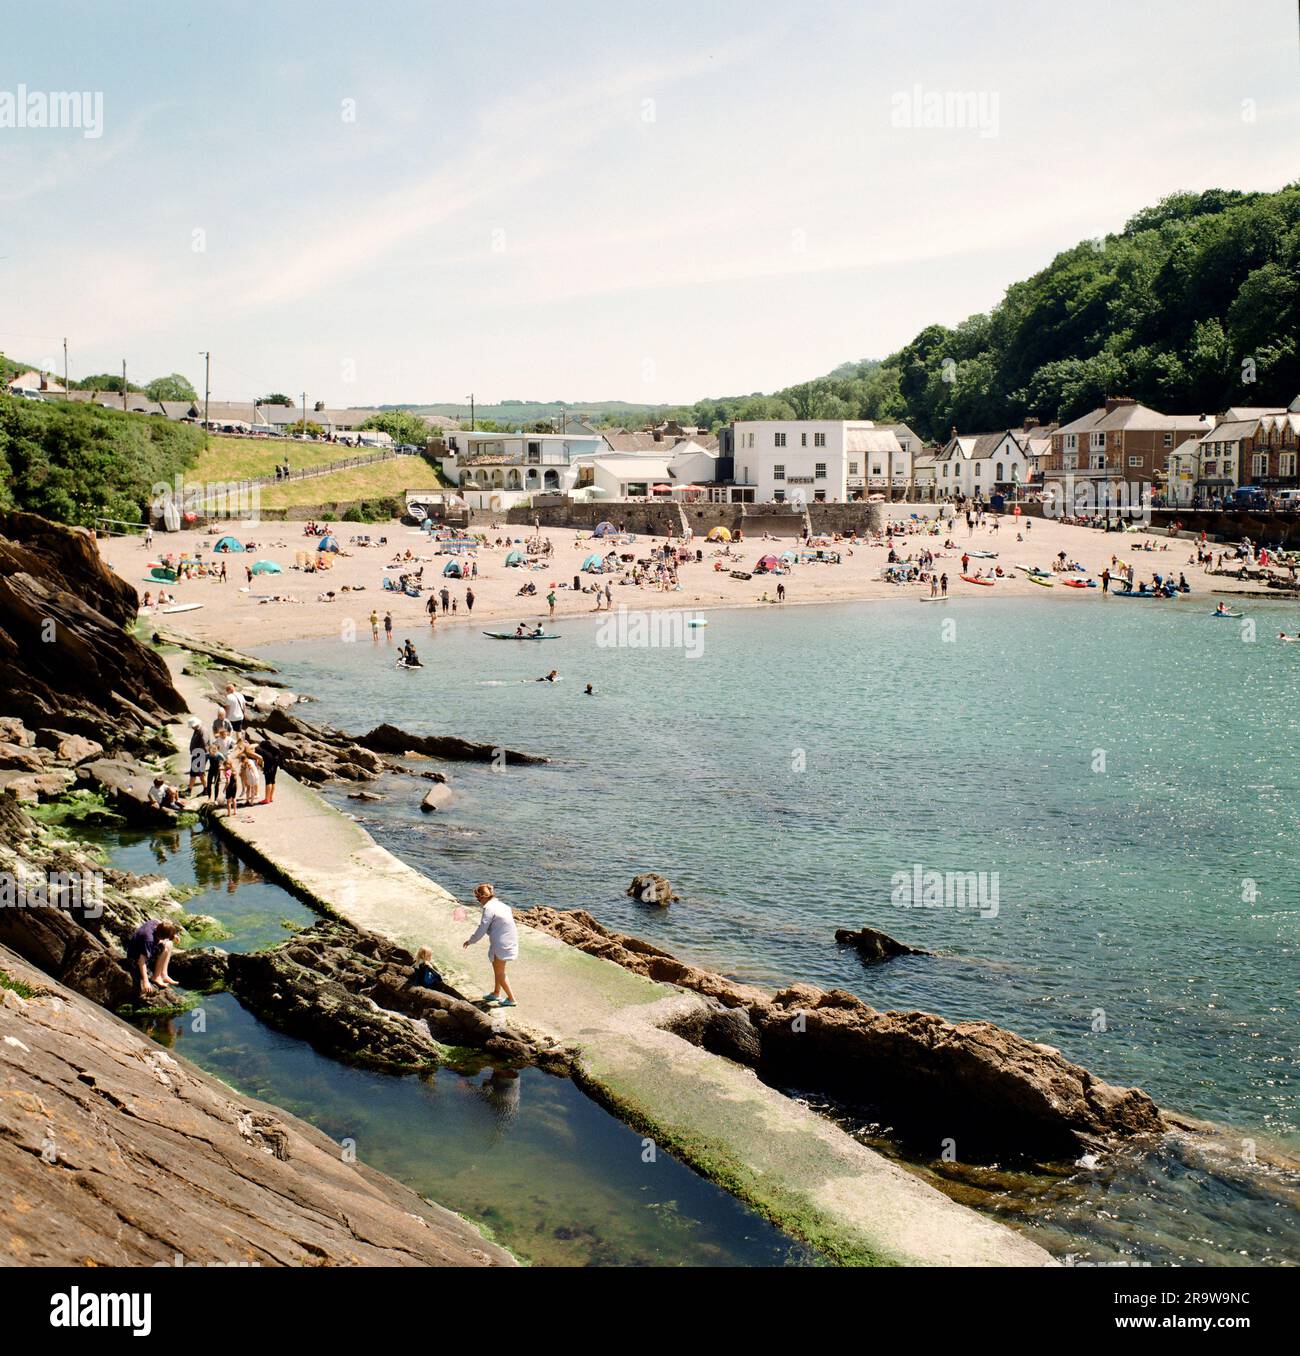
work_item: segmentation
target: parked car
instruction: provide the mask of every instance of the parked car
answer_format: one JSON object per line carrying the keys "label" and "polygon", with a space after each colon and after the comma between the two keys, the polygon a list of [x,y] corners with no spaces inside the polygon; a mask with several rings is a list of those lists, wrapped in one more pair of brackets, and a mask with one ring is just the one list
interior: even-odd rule
{"label": "parked car", "polygon": [[1261,488],[1254,486],[1242,486],[1233,491],[1226,502],[1226,507],[1241,510],[1267,510],[1269,506],[1269,497]]}

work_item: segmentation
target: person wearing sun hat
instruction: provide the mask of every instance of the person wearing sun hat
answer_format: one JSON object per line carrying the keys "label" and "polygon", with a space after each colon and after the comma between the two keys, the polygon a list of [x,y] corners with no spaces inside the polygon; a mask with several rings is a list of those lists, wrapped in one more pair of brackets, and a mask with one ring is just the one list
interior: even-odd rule
{"label": "person wearing sun hat", "polygon": [[189,747],[189,777],[186,795],[193,794],[196,784],[201,788],[204,784],[207,756],[205,736],[200,719],[191,715],[187,722],[191,732]]}

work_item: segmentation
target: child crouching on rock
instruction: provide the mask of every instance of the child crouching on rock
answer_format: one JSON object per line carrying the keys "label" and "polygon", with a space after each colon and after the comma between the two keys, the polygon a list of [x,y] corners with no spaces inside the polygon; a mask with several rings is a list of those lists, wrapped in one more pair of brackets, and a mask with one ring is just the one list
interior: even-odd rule
{"label": "child crouching on rock", "polygon": [[416,987],[430,989],[441,989],[443,985],[442,977],[432,964],[432,950],[427,946],[423,946],[416,952],[415,965],[407,982],[408,987]]}

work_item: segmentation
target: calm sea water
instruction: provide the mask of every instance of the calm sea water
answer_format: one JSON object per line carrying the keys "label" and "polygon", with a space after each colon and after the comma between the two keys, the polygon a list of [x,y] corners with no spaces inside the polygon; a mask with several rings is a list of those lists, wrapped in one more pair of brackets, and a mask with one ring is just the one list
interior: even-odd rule
{"label": "calm sea water", "polygon": [[[1275,642],[1278,629],[1300,630],[1300,608],[1270,602],[1251,609],[1255,641],[1200,596],[1168,604],[1090,598],[889,603],[710,613],[696,658],[683,649],[602,645],[598,619],[560,624],[562,640],[532,644],[493,642],[469,627],[415,635],[427,668],[404,673],[371,641],[299,643],[262,652],[319,702],[304,713],[358,731],[384,719],[418,732],[452,732],[551,756],[543,768],[454,768],[455,808],[434,818],[417,813],[421,787],[394,777],[379,786],[388,799],[363,809],[333,794],[391,848],[458,893],[487,878],[514,904],[588,908],[603,921],[745,980],[846,987],[879,1008],[925,1008],[953,1019],[984,1018],[1051,1044],[1111,1081],[1142,1086],[1163,1104],[1224,1123],[1259,1142],[1296,1146],[1297,942],[1300,925],[1300,770],[1296,761],[1300,649]],[[1097,1225],[1094,1197],[1077,1210],[1054,1189],[1036,1221],[1104,1249],[1150,1246],[1161,1259],[1254,1260],[1297,1248],[1287,1202],[1251,1200],[1253,1181],[1225,1188],[1202,1232],[1177,1233],[1184,1192],[1202,1203],[1209,1195],[1191,1167],[1147,1161],[1138,1169],[1155,1183],[1095,1178],[1072,1188],[1171,1212],[1158,1246]],[[915,869],[985,873],[997,912],[899,905],[893,879]],[[940,954],[865,969],[832,933],[865,923]],[[683,898],[666,911],[640,906],[623,893],[635,872],[662,871]],[[557,667],[561,683],[533,681]],[[1025,1195],[996,1207],[1017,1213]]]}

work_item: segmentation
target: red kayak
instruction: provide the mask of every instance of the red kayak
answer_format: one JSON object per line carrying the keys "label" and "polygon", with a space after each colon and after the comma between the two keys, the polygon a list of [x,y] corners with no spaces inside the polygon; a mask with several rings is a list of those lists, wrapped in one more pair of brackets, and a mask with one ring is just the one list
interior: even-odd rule
{"label": "red kayak", "polygon": [[969,583],[986,586],[993,586],[995,582],[993,579],[981,578],[964,574],[959,577]]}
{"label": "red kayak", "polygon": [[1086,588],[1097,587],[1093,581],[1089,581],[1074,579],[1064,579],[1060,581],[1064,586],[1078,588]]}

